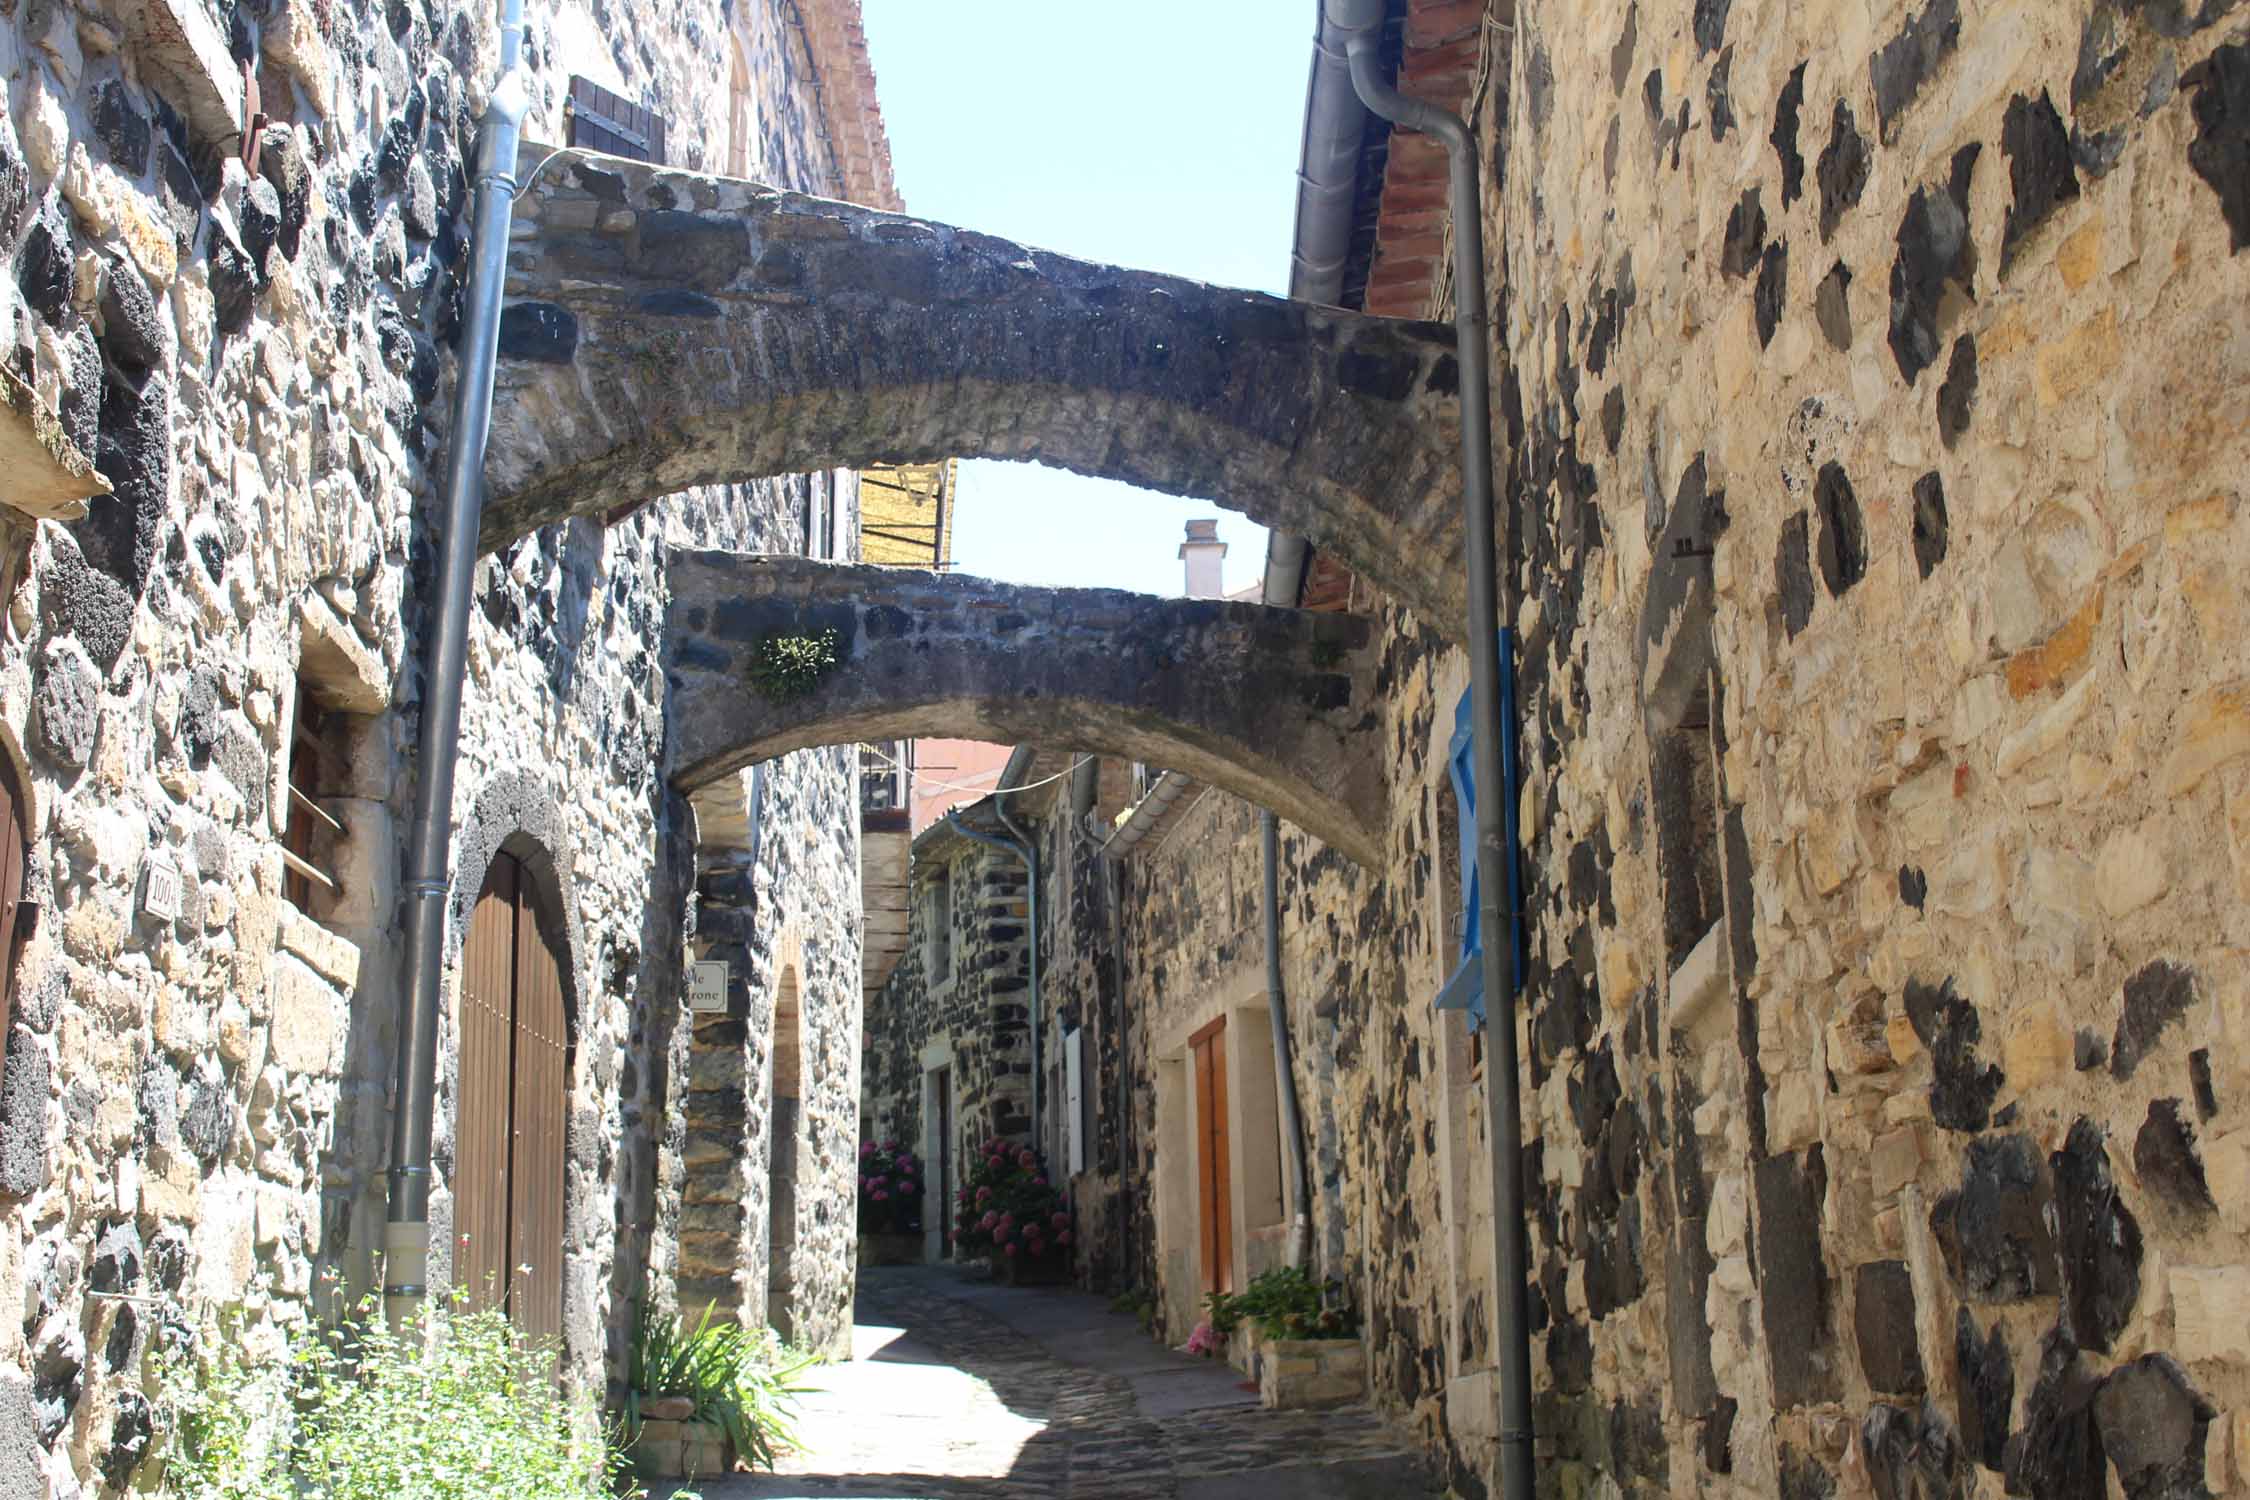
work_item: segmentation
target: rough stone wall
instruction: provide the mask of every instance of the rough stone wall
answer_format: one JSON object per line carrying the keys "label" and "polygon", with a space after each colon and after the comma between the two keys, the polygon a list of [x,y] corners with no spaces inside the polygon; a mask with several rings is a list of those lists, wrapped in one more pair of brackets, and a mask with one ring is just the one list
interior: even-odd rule
{"label": "rough stone wall", "polygon": [[[900,1139],[935,1164],[937,1143],[923,1139],[923,1048],[938,1041],[949,1042],[954,1104],[953,1159],[965,1162],[967,1149],[997,1136],[1023,1140],[1029,1128],[1029,1075],[1027,884],[1023,863],[1011,854],[974,844],[939,824],[915,840],[908,948],[866,1013],[861,1105],[863,1139]],[[936,912],[929,890],[941,865],[950,875],[951,979],[933,984],[926,975],[927,927]]]}
{"label": "rough stone wall", "polygon": [[2241,1218],[2228,1207],[2246,982],[2244,637],[2237,578],[2250,531],[2241,507],[2244,35],[2226,7],[1934,4],[1523,4],[1487,136],[1506,172],[1490,195],[1523,579],[1536,967],[1531,1036],[1544,1443],[1574,1483],[1739,1494],[2066,1493],[2184,1494],[2241,1485],[2250,1361],[2213,1306],[2245,1306]]}
{"label": "rough stone wall", "polygon": [[[1513,556],[1520,570],[1530,955],[1523,1025],[1537,1427],[1543,1483],[1558,1493],[2188,1495],[2250,1486],[2240,1043],[2249,1003],[2250,743],[2239,576],[2250,538],[2241,498],[2247,37],[2229,7],[1532,3],[1487,31],[1481,113]],[[1419,1426],[1462,1494],[1484,1493],[1494,1433],[1469,1184],[1490,1167],[1448,1019],[1427,1008],[1446,967],[1446,785],[1428,750],[1466,679],[1459,660],[1393,613],[1382,733],[1392,770],[1390,842],[1372,871],[1294,837],[1285,842],[1285,963],[1315,1166],[1317,1261],[1361,1288],[1376,1399]],[[1258,984],[1257,839],[1251,811],[1214,793],[1119,875],[1127,1167],[1079,1201],[1176,1323],[1194,1307],[1147,1231],[1163,1181],[1149,1043],[1202,1003]],[[1055,899],[1049,1005],[1100,1004],[1098,928]],[[1059,863],[1057,896],[1093,878]]]}
{"label": "rough stone wall", "polygon": [[[294,1323],[325,1285],[338,1297],[367,1289],[380,1233],[395,992],[397,867],[411,794],[420,625],[466,255],[464,161],[498,49],[491,5],[150,4],[134,14],[177,13],[191,46],[97,3],[19,6],[0,27],[0,250],[11,258],[0,306],[6,354],[115,488],[84,523],[39,525],[0,656],[0,737],[30,792],[37,933],[21,952],[0,1115],[0,1274],[28,1288],[24,1318],[0,1328],[0,1392],[12,1494],[119,1488],[151,1440],[142,1362],[152,1328],[239,1308],[256,1327]],[[605,530],[586,522],[545,532],[480,565],[456,812],[457,917],[496,847],[528,836],[571,934],[564,966],[574,1013],[565,1312],[568,1369],[597,1383],[644,1277],[678,1230],[657,1212],[656,1170],[688,890],[685,811],[662,787],[664,681],[656,666],[664,543],[801,549],[807,483],[799,479],[699,494]],[[846,1225],[857,957],[854,804],[840,755],[812,755],[776,769],[775,869],[808,931],[807,1023],[833,1079],[819,1135],[826,1216]],[[720,5],[645,7],[604,27],[577,6],[533,7],[534,137],[559,138],[566,77],[581,71],[669,116],[675,149],[692,163],[725,128]],[[340,708],[323,794],[345,824],[338,895],[301,914],[282,896],[287,759],[300,679]],[[762,170],[825,192],[813,87],[797,51],[759,52]],[[249,62],[266,118],[255,172],[240,157],[240,60]],[[177,919],[141,913],[150,855],[181,873]],[[830,1230],[814,1295],[833,1321],[850,1261]],[[438,1166],[451,1170],[451,1076],[440,1081]],[[441,1188],[434,1212],[442,1279],[451,1204]],[[835,502],[851,536],[850,484]]]}

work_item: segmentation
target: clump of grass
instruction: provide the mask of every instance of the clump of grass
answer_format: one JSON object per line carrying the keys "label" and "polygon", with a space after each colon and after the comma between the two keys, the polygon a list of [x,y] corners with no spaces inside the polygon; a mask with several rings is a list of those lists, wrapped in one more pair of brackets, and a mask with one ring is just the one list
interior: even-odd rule
{"label": "clump of grass", "polygon": [[754,687],[768,700],[780,704],[794,701],[809,694],[823,677],[840,663],[840,634],[831,629],[812,634],[770,634],[759,640],[754,648],[748,674]]}
{"label": "clump of grass", "polygon": [[648,1402],[682,1396],[695,1403],[688,1420],[722,1426],[740,1458],[752,1466],[771,1470],[780,1451],[793,1445],[792,1399],[806,1388],[800,1378],[818,1357],[789,1349],[767,1332],[754,1333],[729,1320],[714,1323],[708,1306],[692,1330],[677,1316],[661,1317],[642,1307],[629,1357],[624,1434],[628,1451],[639,1436]]}

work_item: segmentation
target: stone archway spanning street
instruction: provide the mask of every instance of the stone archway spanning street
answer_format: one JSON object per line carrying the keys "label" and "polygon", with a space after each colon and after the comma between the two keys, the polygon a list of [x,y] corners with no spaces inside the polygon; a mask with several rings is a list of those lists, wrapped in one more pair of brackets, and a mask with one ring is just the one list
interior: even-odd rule
{"label": "stone archway spanning street", "polygon": [[[912,737],[960,737],[1098,752],[1171,768],[1270,808],[1365,865],[1377,861],[1387,808],[1376,715],[1378,647],[1366,617],[1099,590],[1031,588],[923,571],[716,552],[674,553],[667,632],[676,781],[690,789],[752,762],[811,746]],[[761,656],[774,641],[821,638],[835,631],[835,663],[796,697],[759,683]]]}
{"label": "stone archway spanning street", "polygon": [[528,146],[508,281],[482,540],[488,551],[547,523],[713,483],[825,468],[977,456],[1042,462],[1218,503],[1327,546],[1434,628],[1458,638],[1466,615],[1459,511],[1457,374],[1450,328],[1362,315],[1054,255],[969,231],[726,179],[577,154],[541,167],[551,148]]}

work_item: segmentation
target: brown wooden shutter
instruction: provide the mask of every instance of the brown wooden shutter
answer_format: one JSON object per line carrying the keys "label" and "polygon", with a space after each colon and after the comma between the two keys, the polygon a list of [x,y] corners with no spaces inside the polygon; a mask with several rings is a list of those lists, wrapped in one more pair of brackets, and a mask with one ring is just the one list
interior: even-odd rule
{"label": "brown wooden shutter", "polygon": [[566,144],[614,155],[659,164],[666,163],[666,123],[663,118],[583,78],[574,76],[570,82],[566,105]]}
{"label": "brown wooden shutter", "polygon": [[0,755],[0,1054],[4,1052],[12,1016],[16,940],[27,849],[27,820],[24,794],[6,757]]}
{"label": "brown wooden shutter", "polygon": [[1195,1072],[1201,1278],[1204,1291],[1233,1292],[1231,1202],[1226,1046],[1223,1015],[1190,1038]]}
{"label": "brown wooden shutter", "polygon": [[454,1177],[456,1280],[477,1307],[496,1306],[509,1287],[510,1151],[517,909],[521,875],[519,862],[506,854],[496,855],[476,905],[464,951]]}
{"label": "brown wooden shutter", "polygon": [[532,908],[528,883],[519,882],[516,940],[516,980],[514,1033],[513,1144],[509,1191],[512,1290],[509,1314],[523,1332],[534,1337],[560,1338],[561,1326],[565,1183],[564,1150],[568,1080],[568,1034],[559,966],[553,949],[543,940]]}

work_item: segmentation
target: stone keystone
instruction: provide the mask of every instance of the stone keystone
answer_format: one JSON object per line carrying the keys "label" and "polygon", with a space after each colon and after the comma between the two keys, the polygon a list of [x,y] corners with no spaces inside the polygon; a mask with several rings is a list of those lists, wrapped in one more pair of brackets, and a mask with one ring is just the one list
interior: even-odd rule
{"label": "stone keystone", "polygon": [[1455,359],[1450,328],[1362,315],[1059,256],[942,224],[619,159],[573,156],[538,169],[552,148],[529,146],[510,262],[482,539],[488,551],[549,523],[707,484],[829,468],[962,457],[1032,460],[1221,504],[1326,545],[1429,625],[1458,640],[1465,632]]}
{"label": "stone keystone", "polygon": [[[667,642],[675,781],[689,791],[751,763],[808,747],[918,737],[955,737],[1099,753],[1171,768],[1271,809],[1366,866],[1376,863],[1386,811],[1375,681],[1379,650],[1368,618],[1105,590],[1036,588],[916,570],[715,552],[672,553]],[[790,677],[773,663],[804,648],[831,661]]]}

